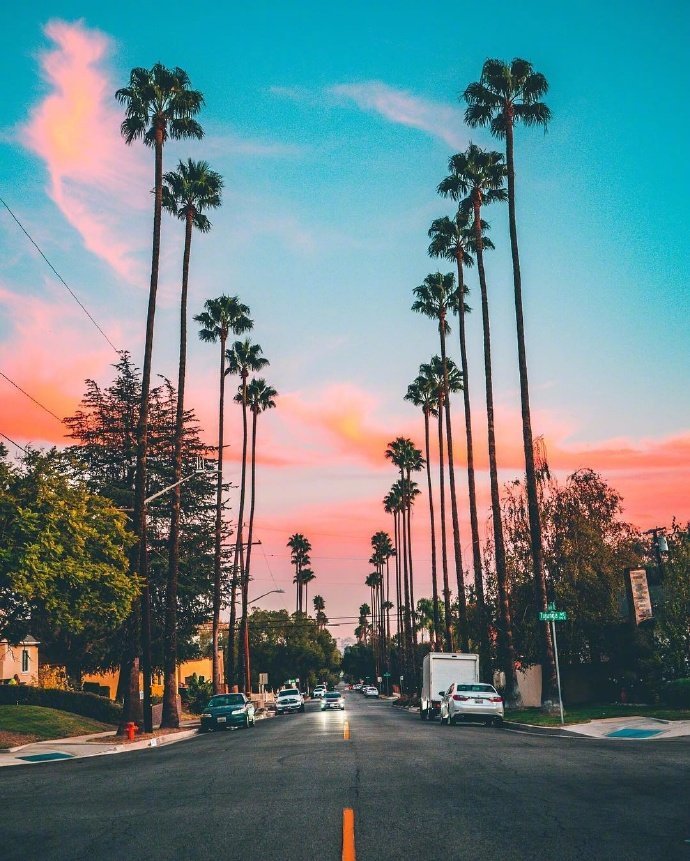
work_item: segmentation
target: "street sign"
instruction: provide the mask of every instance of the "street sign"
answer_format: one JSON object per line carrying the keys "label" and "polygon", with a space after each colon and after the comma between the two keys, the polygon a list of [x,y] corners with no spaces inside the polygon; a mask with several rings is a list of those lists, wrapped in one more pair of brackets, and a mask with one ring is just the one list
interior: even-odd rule
{"label": "street sign", "polygon": [[389,672],[384,672],[383,675],[384,678],[389,678],[391,675],[391,673]]}
{"label": "street sign", "polygon": [[268,673],[259,673],[259,684],[263,685],[267,685],[268,683]]}
{"label": "street sign", "polygon": [[567,621],[568,617],[567,612],[563,611],[550,610],[548,611],[539,611],[539,621]]}
{"label": "street sign", "polygon": [[383,677],[379,676],[377,678],[377,682],[380,683],[381,683],[383,679],[381,678]]}

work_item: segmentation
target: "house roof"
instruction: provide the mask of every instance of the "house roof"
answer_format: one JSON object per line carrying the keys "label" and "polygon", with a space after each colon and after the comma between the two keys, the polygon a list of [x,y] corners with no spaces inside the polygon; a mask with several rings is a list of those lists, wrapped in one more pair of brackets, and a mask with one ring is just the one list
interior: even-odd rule
{"label": "house roof", "polygon": [[0,640],[0,644],[5,644],[9,646],[25,646],[40,645],[40,641],[36,640],[31,634],[27,634],[22,640],[17,643],[11,643],[5,639]]}

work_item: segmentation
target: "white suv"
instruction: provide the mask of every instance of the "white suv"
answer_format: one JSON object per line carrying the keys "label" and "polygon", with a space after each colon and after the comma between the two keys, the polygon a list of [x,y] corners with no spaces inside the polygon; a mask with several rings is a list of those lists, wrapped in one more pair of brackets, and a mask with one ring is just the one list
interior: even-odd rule
{"label": "white suv", "polygon": [[276,715],[305,711],[304,699],[298,689],[294,688],[288,688],[280,691],[277,696],[276,701]]}
{"label": "white suv", "polygon": [[313,698],[321,698],[325,695],[327,690],[326,685],[320,684],[315,687],[312,694]]}

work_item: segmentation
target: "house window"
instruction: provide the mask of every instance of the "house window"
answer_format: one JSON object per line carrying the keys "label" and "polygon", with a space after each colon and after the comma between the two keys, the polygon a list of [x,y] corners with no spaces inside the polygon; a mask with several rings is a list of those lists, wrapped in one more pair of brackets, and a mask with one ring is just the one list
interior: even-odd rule
{"label": "house window", "polygon": [[25,649],[22,650],[21,673],[29,673],[29,652]]}

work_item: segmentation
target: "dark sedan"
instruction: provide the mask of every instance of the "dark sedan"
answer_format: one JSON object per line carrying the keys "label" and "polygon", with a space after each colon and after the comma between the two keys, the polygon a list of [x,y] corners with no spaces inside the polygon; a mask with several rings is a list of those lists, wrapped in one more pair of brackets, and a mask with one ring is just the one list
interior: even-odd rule
{"label": "dark sedan", "polygon": [[232,727],[248,728],[255,726],[255,709],[250,700],[242,693],[216,695],[212,697],[201,715],[201,732]]}

